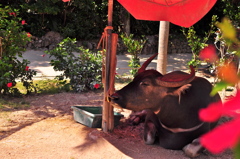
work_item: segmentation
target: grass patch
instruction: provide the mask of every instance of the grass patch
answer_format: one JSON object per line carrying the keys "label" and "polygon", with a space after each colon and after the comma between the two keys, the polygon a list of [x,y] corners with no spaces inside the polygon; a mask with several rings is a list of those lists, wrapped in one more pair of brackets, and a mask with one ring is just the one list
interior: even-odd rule
{"label": "grass patch", "polygon": [[8,111],[16,109],[25,109],[30,107],[30,103],[24,101],[24,100],[13,102],[14,101],[9,101],[9,99],[7,100],[0,98],[0,111]]}
{"label": "grass patch", "polygon": [[[34,87],[32,90],[33,93],[38,94],[54,94],[62,92],[68,92],[72,90],[70,85],[69,80],[65,80],[49,79],[43,79],[41,80],[34,80],[33,83]],[[132,81],[133,78],[132,75],[117,75],[115,79],[115,85],[116,89],[120,89]],[[21,92],[19,93],[25,94],[28,92],[21,82],[17,82],[16,86],[15,87]],[[0,104],[0,110],[1,108],[1,102]]]}
{"label": "grass patch", "polygon": [[[67,92],[70,91],[70,86],[69,81],[64,80],[60,81],[55,79],[45,79],[43,80],[34,80],[33,83],[34,87],[32,91],[38,94],[53,94],[65,91]],[[22,94],[26,94],[27,92],[27,91],[21,82],[18,82],[16,86]]]}

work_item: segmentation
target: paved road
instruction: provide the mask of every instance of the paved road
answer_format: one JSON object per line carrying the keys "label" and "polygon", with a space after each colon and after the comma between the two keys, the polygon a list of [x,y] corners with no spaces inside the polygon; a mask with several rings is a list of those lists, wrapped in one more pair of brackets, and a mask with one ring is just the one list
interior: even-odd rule
{"label": "paved road", "polygon": [[[55,59],[52,56],[50,59],[49,55],[45,54],[44,51],[28,50],[23,54],[23,58],[28,60],[32,63],[29,64],[30,69],[33,69],[37,71],[37,77],[34,78],[53,78],[57,75],[61,74],[61,72],[59,71],[54,71],[53,67],[49,63],[51,59]],[[174,70],[184,70],[188,69],[187,64],[187,62],[191,60],[192,54],[170,54],[169,56],[168,54],[168,59],[167,72]],[[130,58],[130,55],[117,55],[117,73],[121,75],[125,73],[128,74],[129,72],[128,62]],[[148,69],[155,69],[156,67],[157,60],[155,58],[149,66]],[[141,64],[149,57],[152,55],[142,55],[141,54],[140,59]]]}

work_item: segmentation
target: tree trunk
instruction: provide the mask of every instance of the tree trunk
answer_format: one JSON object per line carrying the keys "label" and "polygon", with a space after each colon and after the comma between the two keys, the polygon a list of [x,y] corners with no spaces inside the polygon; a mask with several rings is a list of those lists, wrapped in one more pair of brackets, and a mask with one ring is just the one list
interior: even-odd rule
{"label": "tree trunk", "polygon": [[120,18],[120,20],[123,25],[122,27],[122,31],[128,36],[130,35],[130,15],[128,11],[124,8],[122,8],[120,12],[120,16],[119,14]]}
{"label": "tree trunk", "polygon": [[159,30],[159,40],[158,51],[159,55],[158,53],[157,66],[157,71],[158,71],[163,74],[166,74],[167,62],[167,53],[168,45],[169,29],[169,22],[167,21],[160,21]]}
{"label": "tree trunk", "polygon": [[127,13],[127,18],[125,24],[125,31],[128,37],[130,34],[130,15],[131,14]]}

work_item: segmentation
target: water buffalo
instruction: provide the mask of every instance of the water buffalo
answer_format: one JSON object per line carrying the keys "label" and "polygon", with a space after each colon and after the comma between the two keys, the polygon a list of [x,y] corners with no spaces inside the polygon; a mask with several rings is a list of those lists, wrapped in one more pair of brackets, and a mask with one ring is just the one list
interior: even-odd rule
{"label": "water buffalo", "polygon": [[211,129],[216,126],[216,123],[207,123],[200,121],[198,115],[199,109],[207,107],[211,103],[221,100],[218,94],[212,97],[210,94],[212,87],[211,83],[207,80],[200,77],[196,77],[194,68],[190,66],[191,70],[190,74],[180,71],[176,71],[163,75],[155,70],[146,70],[147,66],[157,54],[155,54],[146,61],[138,71],[133,81],[121,89],[117,91],[108,98],[114,107],[129,109],[137,112],[135,118],[136,119],[140,118],[145,119],[144,128],[144,139],[146,144],[153,144],[158,139],[160,146],[161,146],[167,149],[184,149],[187,155],[193,157],[199,154],[202,148],[197,139],[203,134],[207,132]]}

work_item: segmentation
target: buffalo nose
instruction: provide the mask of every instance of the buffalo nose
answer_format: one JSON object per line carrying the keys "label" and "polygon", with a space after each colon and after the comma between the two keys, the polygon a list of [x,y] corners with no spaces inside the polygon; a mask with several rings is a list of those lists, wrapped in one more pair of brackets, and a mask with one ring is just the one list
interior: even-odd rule
{"label": "buffalo nose", "polygon": [[114,100],[118,100],[119,99],[119,95],[116,93],[114,93],[108,97],[108,99],[109,101]]}

